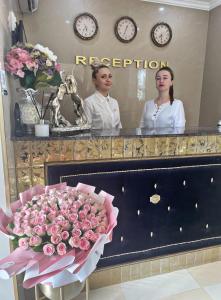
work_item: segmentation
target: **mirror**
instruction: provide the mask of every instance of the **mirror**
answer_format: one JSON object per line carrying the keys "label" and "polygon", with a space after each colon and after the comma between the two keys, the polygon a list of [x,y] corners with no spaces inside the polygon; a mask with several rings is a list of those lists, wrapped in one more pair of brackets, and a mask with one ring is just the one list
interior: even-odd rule
{"label": "mirror", "polygon": [[[187,127],[198,126],[199,120],[205,56],[206,52],[207,31],[210,12],[201,10],[167,5],[163,6],[156,3],[134,0],[123,0],[120,5],[118,0],[107,1],[99,0],[67,0],[63,2],[59,0],[48,0],[39,2],[38,10],[33,14],[27,14],[23,17],[25,29],[29,42],[41,44],[48,47],[58,56],[58,61],[62,63],[63,68],[67,73],[71,73],[73,68],[78,85],[79,94],[84,99],[93,93],[94,89],[91,78],[91,69],[89,65],[89,58],[94,57],[110,59],[113,65],[113,58],[115,58],[115,65],[112,69],[113,77],[113,85],[110,95],[118,100],[123,128],[127,129],[139,127],[139,123],[145,100],[156,97],[155,81],[156,63],[151,65],[150,61],[165,62],[174,70],[175,76],[174,82],[175,98],[183,100]],[[97,34],[89,40],[83,40],[76,35],[73,28],[75,17],[84,12],[88,12],[96,18],[98,26]],[[131,42],[123,43],[116,38],[114,30],[114,25],[119,18],[126,15],[130,16],[137,24],[137,35]],[[172,31],[172,41],[164,47],[158,47],[151,41],[151,28],[160,21],[168,23]],[[62,111],[67,119],[71,119],[71,101],[66,100],[61,103]],[[86,57],[86,65],[80,63],[76,65],[76,56]],[[131,64],[124,64],[124,59],[131,60]]]}

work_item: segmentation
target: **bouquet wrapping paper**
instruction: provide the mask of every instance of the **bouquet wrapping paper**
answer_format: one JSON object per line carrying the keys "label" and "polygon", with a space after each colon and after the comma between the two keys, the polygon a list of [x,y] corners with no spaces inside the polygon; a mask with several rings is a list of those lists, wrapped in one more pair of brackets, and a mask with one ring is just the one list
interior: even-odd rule
{"label": "bouquet wrapping paper", "polygon": [[[114,197],[102,190],[99,194],[95,194],[95,187],[80,183],[75,187],[67,187],[66,183],[62,183],[45,187],[38,185],[20,194],[20,199],[11,204],[11,211],[6,213],[0,207],[0,231],[11,239],[15,239],[15,235],[8,225],[13,223],[16,218],[16,212],[24,210],[28,203],[40,195],[54,195],[55,191],[59,193],[69,189],[79,194],[87,195],[86,199],[92,198],[99,202],[99,206],[104,208],[106,215],[102,220],[106,219],[106,226],[101,230],[99,229],[96,234],[96,238],[92,241],[83,243],[84,249],[74,246],[70,242],[71,248],[65,240],[68,246],[64,252],[55,252],[47,256],[43,251],[36,252],[30,247],[19,246],[8,256],[0,260],[0,278],[7,279],[15,275],[25,272],[23,284],[24,288],[30,288],[39,283],[48,284],[54,287],[60,287],[73,282],[78,281],[82,282],[94,271],[99,260],[103,252],[105,244],[111,241],[113,229],[117,224],[118,209],[112,205]],[[61,244],[65,244],[61,242],[57,247]],[[75,225],[73,220],[73,227]],[[46,242],[42,242],[44,245]]]}

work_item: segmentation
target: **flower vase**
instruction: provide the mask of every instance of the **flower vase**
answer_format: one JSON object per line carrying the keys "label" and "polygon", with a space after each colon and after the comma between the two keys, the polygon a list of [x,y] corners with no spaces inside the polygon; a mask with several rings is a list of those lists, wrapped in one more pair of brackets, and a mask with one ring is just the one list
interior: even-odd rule
{"label": "flower vase", "polygon": [[38,137],[48,137],[49,135],[49,124],[45,123],[44,120],[41,119],[39,122],[39,124],[35,124],[35,136]]}
{"label": "flower vase", "polygon": [[78,281],[77,281],[64,286],[63,286],[59,288],[53,288],[52,286],[45,284],[41,284],[41,282],[38,286],[42,294],[48,298],[48,299],[57,300],[71,300],[78,296],[80,294],[84,287],[85,283],[85,281],[82,282]]}
{"label": "flower vase", "polygon": [[[20,89],[18,93],[22,94],[21,98],[22,98],[19,104],[19,106],[21,114],[21,120],[22,124],[24,124],[25,133],[28,134],[33,134],[34,132],[34,125],[37,123],[39,123],[39,117],[36,109],[34,105],[31,100],[31,98],[26,96],[25,91],[24,89]],[[37,104],[39,109],[40,111],[40,104]]]}

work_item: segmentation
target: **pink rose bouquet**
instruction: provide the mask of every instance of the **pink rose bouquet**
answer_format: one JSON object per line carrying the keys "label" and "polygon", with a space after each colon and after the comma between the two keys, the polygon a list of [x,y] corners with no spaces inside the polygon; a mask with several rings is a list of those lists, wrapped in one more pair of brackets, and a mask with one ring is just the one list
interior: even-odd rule
{"label": "pink rose bouquet", "polygon": [[43,45],[38,44],[34,46],[31,44],[25,43],[27,44],[19,44],[15,45],[10,49],[6,55],[6,60],[5,67],[8,72],[16,77],[20,79],[21,86],[25,88],[30,88],[35,89],[41,86],[59,86],[61,83],[61,79],[60,74],[61,66],[57,62],[57,56],[54,55],[53,52],[46,47],[41,46]]}
{"label": "pink rose bouquet", "polygon": [[[0,277],[7,278],[22,271],[26,271],[24,282],[24,287],[31,287],[40,282],[49,283],[54,286],[60,286],[78,280],[83,281],[96,267],[96,265],[103,251],[104,244],[111,240],[112,232],[117,223],[116,221],[118,209],[112,206],[113,197],[102,190],[99,194],[94,193],[94,187],[78,183],[77,187],[69,187],[64,183],[47,187],[37,186],[25,192],[20,194],[20,200],[12,204],[12,212],[11,216],[6,215],[0,208],[0,230],[4,233],[11,237],[16,248],[8,257],[0,261]],[[69,272],[69,276],[60,276]]]}

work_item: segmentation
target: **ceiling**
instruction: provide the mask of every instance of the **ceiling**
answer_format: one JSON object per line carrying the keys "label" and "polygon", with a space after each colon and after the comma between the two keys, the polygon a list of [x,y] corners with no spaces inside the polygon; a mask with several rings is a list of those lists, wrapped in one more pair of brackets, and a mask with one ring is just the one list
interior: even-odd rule
{"label": "ceiling", "polygon": [[140,0],[143,1],[150,2],[159,3],[163,5],[172,5],[176,6],[185,7],[203,10],[207,10],[208,11],[220,5],[221,5],[221,0]]}

